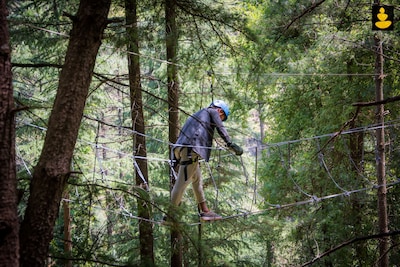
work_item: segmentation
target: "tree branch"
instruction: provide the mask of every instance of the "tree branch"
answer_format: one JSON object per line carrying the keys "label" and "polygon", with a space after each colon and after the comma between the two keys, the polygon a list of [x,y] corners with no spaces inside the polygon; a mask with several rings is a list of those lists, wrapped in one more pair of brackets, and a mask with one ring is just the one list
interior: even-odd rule
{"label": "tree branch", "polygon": [[306,9],[300,14],[294,18],[285,26],[285,30],[286,30],[295,22],[304,16],[308,13],[312,12],[315,9],[324,2],[325,2],[325,0],[321,0],[321,1],[313,3],[313,4]]}
{"label": "tree branch", "polygon": [[378,105],[385,104],[392,102],[398,101],[400,100],[400,96],[397,96],[388,98],[385,99],[380,101],[366,102],[360,102],[354,103],[351,105],[355,106],[362,107]]}
{"label": "tree branch", "polygon": [[302,265],[302,267],[310,265],[324,257],[344,247],[357,242],[372,239],[377,239],[383,237],[398,235],[400,234],[400,230],[396,230],[391,232],[367,236],[357,237],[350,240],[346,241],[339,245],[315,257],[315,258],[308,262]]}
{"label": "tree branch", "polygon": [[347,126],[351,123],[355,121],[360,111],[360,107],[357,107],[356,111],[352,118],[343,125],[340,129],[340,130],[330,137],[330,138],[316,154],[317,155],[323,151],[327,145],[333,141],[338,136],[344,131]]}
{"label": "tree branch", "polygon": [[37,68],[50,67],[61,68],[64,66],[59,64],[45,63],[37,63],[33,64],[27,63],[12,63],[12,67],[32,68]]}

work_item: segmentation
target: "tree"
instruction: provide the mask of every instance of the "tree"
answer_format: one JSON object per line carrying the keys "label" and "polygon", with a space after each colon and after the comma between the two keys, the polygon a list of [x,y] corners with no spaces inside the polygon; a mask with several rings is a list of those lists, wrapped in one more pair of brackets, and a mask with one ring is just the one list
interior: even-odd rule
{"label": "tree", "polygon": [[[176,21],[176,13],[177,5],[176,0],[165,0],[165,11],[166,55],[168,63],[167,68],[168,110],[169,120],[168,118],[169,130],[169,143],[175,143],[178,137],[179,113],[178,114],[179,96],[178,92],[179,88],[177,65],[178,33],[178,29]],[[182,237],[178,230],[171,229],[171,266],[182,266]],[[171,171],[170,178],[173,182],[173,176]],[[172,188],[172,182],[171,184],[171,190]]]}
{"label": "tree", "polygon": [[[136,183],[138,187],[148,191],[148,174],[146,142],[145,133],[145,123],[144,119],[140,69],[139,46],[139,38],[137,20],[137,0],[126,0],[125,5],[127,32],[128,61],[129,77],[130,94],[131,114],[133,130],[135,134],[133,134],[134,157],[139,157],[133,160],[138,163],[135,167]],[[153,238],[152,224],[148,221],[142,221],[139,225],[140,253],[142,266],[154,266]],[[138,216],[145,219],[151,219],[151,204],[146,194],[140,194],[146,198],[137,197]]]}
{"label": "tree", "polygon": [[82,0],[76,16],[72,17],[73,26],[63,68],[60,74],[57,94],[49,120],[45,141],[40,158],[34,170],[33,177],[31,183],[28,204],[20,232],[21,256],[21,266],[43,266],[47,256],[49,243],[53,236],[53,227],[58,214],[60,201],[68,179],[71,175],[71,161],[86,100],[97,53],[101,43],[102,34],[107,24],[107,17],[110,6],[112,0]]}
{"label": "tree", "polygon": [[178,133],[179,117],[178,107],[179,101],[179,96],[178,92],[179,88],[177,61],[178,37],[178,27],[176,21],[176,13],[177,5],[176,0],[165,0],[165,30],[166,34],[165,38],[166,48],[166,55],[168,63],[167,68],[167,84],[168,88],[169,128],[169,140],[172,144],[177,140],[179,132]]}
{"label": "tree", "polygon": [[0,197],[0,266],[18,266],[19,254],[18,256],[19,246],[18,234],[19,228],[19,224],[17,214],[17,185],[16,174],[15,151],[15,116],[16,110],[14,105],[12,81],[11,62],[11,49],[9,41],[9,33],[7,19],[8,13],[5,0],[1,0],[0,3]]}
{"label": "tree", "polygon": [[[389,232],[388,225],[387,200],[386,172],[385,167],[386,162],[385,149],[385,131],[383,127],[376,130],[376,143],[377,157],[376,161],[377,183],[380,186],[377,193],[378,199],[378,221],[379,233],[386,234]],[[374,36],[376,51],[375,73],[376,101],[383,101],[383,86],[384,70],[383,66],[384,58],[383,54],[382,41],[378,34]],[[389,237],[384,237],[379,240],[379,249],[380,253],[379,266],[384,267],[389,266],[389,255],[388,251],[389,245]],[[384,103],[376,106],[376,117],[377,125],[381,125],[384,126]],[[379,1],[375,1],[377,5]]]}

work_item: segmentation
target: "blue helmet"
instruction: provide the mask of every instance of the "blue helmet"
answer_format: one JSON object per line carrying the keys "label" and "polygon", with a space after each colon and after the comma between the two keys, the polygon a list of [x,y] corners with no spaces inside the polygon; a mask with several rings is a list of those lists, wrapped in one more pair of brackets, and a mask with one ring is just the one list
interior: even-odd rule
{"label": "blue helmet", "polygon": [[225,113],[225,117],[226,117],[224,121],[227,120],[230,113],[228,105],[223,101],[221,100],[217,100],[213,101],[210,105],[212,107],[217,107],[221,108],[224,112]]}

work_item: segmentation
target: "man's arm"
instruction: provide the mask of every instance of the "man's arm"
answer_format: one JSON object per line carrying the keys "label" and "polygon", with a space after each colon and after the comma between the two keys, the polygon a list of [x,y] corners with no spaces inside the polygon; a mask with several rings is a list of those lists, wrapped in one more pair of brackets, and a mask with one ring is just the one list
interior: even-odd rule
{"label": "man's arm", "polygon": [[212,117],[212,119],[216,126],[217,130],[218,133],[225,142],[228,148],[232,151],[237,155],[242,155],[243,153],[243,149],[236,144],[232,143],[231,140],[231,139],[225,127],[224,126],[222,121],[217,110],[216,109],[212,109],[210,113],[210,114]]}

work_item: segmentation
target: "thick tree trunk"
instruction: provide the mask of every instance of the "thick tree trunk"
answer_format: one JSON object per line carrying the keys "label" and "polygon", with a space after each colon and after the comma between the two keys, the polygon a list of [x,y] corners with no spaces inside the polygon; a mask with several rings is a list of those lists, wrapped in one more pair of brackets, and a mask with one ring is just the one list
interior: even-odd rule
{"label": "thick tree trunk", "polygon": [[[148,191],[148,169],[146,157],[147,157],[145,133],[145,128],[142,97],[140,68],[139,47],[139,42],[137,22],[137,0],[125,0],[127,32],[128,51],[133,53],[128,54],[129,79],[130,91],[131,114],[133,130],[137,132],[133,137],[135,152],[134,156],[139,156],[136,160],[137,164],[135,167],[136,185]],[[139,223],[139,232],[141,266],[154,266],[153,237],[153,231],[152,224],[146,220]],[[147,219],[151,219],[151,206],[148,200],[137,198],[138,210],[138,216]]]}
{"label": "thick tree trunk", "polygon": [[[166,48],[168,65],[167,66],[168,90],[169,123],[169,143],[175,143],[178,137],[179,132],[178,129],[178,122],[179,116],[178,109],[179,97],[178,93],[179,89],[177,65],[176,66],[178,39],[178,31],[176,23],[176,0],[166,0],[165,3],[166,29]],[[182,266],[183,255],[182,250],[182,234],[177,230],[171,230],[171,266]],[[171,190],[173,185],[172,182],[173,178],[172,173],[170,174],[171,180],[170,188]]]}
{"label": "thick tree trunk", "polygon": [[20,237],[21,251],[21,266],[42,267],[48,254],[48,248],[53,236],[54,223],[58,215],[60,202],[70,171],[71,161],[90,84],[97,54],[101,43],[102,34],[107,24],[107,17],[110,6],[111,0],[81,0],[77,16],[73,18],[73,25],[64,65],[60,75],[59,85],[52,112],[50,116],[43,149],[37,165],[35,167],[30,187],[30,194],[24,219],[21,225]]}
{"label": "thick tree trunk", "polygon": [[15,115],[12,83],[11,60],[11,50],[9,42],[9,33],[7,19],[8,13],[5,0],[1,0],[0,3],[0,266],[18,266],[19,257],[18,253],[19,249],[19,242],[18,238],[19,224],[17,214],[17,188],[15,159]]}

